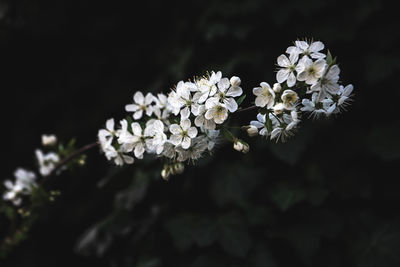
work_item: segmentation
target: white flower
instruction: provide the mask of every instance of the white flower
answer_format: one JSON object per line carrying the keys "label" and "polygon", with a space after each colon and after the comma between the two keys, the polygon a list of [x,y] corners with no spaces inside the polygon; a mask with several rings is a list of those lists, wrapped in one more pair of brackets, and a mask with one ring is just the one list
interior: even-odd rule
{"label": "white flower", "polygon": [[257,121],[252,121],[250,122],[250,126],[257,128],[255,129],[260,129],[259,132],[259,134],[262,136],[266,136],[266,138],[269,134],[268,130],[266,126],[266,115],[264,114],[260,114],[260,112],[257,116]]}
{"label": "white flower", "polygon": [[152,137],[146,139],[146,145],[149,149],[151,151],[155,151],[156,154],[160,154],[163,152],[164,148],[164,144],[165,144],[167,140],[167,136],[164,132],[164,125],[162,121],[158,120],[154,120],[146,122],[146,127],[144,132],[146,137]]}
{"label": "white flower", "polygon": [[215,103],[211,108],[206,111],[205,116],[204,116],[206,120],[212,120],[217,124],[221,124],[227,119],[228,115],[228,111],[225,105],[218,102],[218,100],[213,100],[216,102]]}
{"label": "white flower", "polygon": [[292,55],[288,58],[287,56],[282,54],[277,58],[277,62],[280,67],[283,67],[277,72],[276,77],[278,83],[282,83],[286,81],[287,81],[287,83],[288,87],[292,87],[295,85],[296,81],[296,77],[294,73],[294,71],[300,71],[301,67],[297,67],[296,64],[298,58],[296,54],[296,56]]}
{"label": "white flower", "polygon": [[45,154],[39,149],[38,148],[35,152],[36,156],[39,166],[39,171],[42,176],[46,176],[50,174],[54,169],[56,165],[59,161],[60,160],[58,155],[56,153],[52,152]]}
{"label": "white flower", "polygon": [[311,100],[307,99],[303,99],[302,102],[303,107],[300,109],[301,111],[310,112],[310,117],[318,118],[323,115],[329,116],[336,108],[336,103],[331,99],[325,99],[319,102],[318,101],[318,92],[317,94],[316,92],[312,94],[312,98]]}
{"label": "white flower", "polygon": [[328,96],[328,94],[334,95],[335,93],[336,95],[339,90],[339,85],[338,83],[340,71],[339,67],[336,65],[331,66],[329,69],[327,65],[326,66],[324,73],[321,78],[318,82],[311,86],[310,91],[312,91],[319,92],[318,99],[320,101]]}
{"label": "white flower", "polygon": [[191,127],[191,123],[189,119],[185,119],[181,120],[180,125],[174,124],[172,124],[169,128],[169,129],[172,134],[170,138],[170,142],[176,146],[181,145],[183,149],[187,149],[190,147],[191,143],[191,138],[192,138],[196,137],[198,132],[196,127]]}
{"label": "white flower", "polygon": [[293,109],[293,107],[294,103],[298,100],[298,96],[296,92],[294,91],[289,89],[284,91],[281,97],[282,102],[283,100],[283,104],[285,108],[285,109],[289,110]]}
{"label": "white flower", "polygon": [[300,81],[305,81],[307,85],[308,84],[311,85],[315,84],[318,80],[320,78],[321,78],[324,72],[325,68],[326,62],[324,59],[320,59],[314,62],[310,59],[306,57],[303,57],[303,58],[299,64],[301,64],[302,71],[298,73],[297,78]]}
{"label": "white flower", "polygon": [[341,86],[336,97],[337,99],[337,107],[334,112],[335,113],[342,112],[340,111],[346,110],[346,108],[350,103],[352,100],[350,97],[353,90],[353,85],[350,84],[345,87]]}
{"label": "white flower", "polygon": [[261,82],[260,85],[262,87],[257,87],[253,89],[253,94],[257,96],[255,100],[255,105],[259,107],[265,107],[265,105],[268,109],[273,107],[274,103],[275,95],[275,93],[271,88],[269,84],[265,82]]}
{"label": "white flower", "polygon": [[144,97],[143,93],[139,91],[133,95],[134,104],[129,104],[125,106],[125,110],[128,112],[134,112],[133,116],[134,120],[138,120],[143,117],[143,113],[144,111],[147,116],[151,116],[152,112],[153,112],[153,108],[150,104],[155,101],[154,98],[155,98],[151,93],[147,93],[146,97]]}
{"label": "white flower", "polygon": [[113,160],[114,162],[117,166],[121,166],[125,164],[123,163],[129,164],[133,164],[134,162],[134,158],[123,153],[127,153],[127,152],[123,146],[120,147],[118,151],[109,143],[105,143],[102,147],[103,150],[107,159],[109,160]]}
{"label": "white flower", "polygon": [[12,201],[14,205],[19,206],[22,201],[21,194],[28,195],[31,191],[33,186],[37,185],[35,181],[37,176],[32,172],[21,168],[19,168],[13,173],[16,179],[14,183],[10,180],[4,181],[4,185],[7,190],[3,195],[3,199],[6,201]]}
{"label": "white flower", "polygon": [[106,129],[100,129],[98,133],[98,137],[100,142],[103,143],[105,143],[113,139],[113,137],[115,134],[116,133],[114,129],[114,119],[112,118],[106,121]]}
{"label": "white flower", "polygon": [[[191,111],[196,117],[197,114],[198,104],[196,99],[192,98],[191,91],[195,88],[197,88],[195,84],[189,82],[185,82],[181,81],[177,84],[176,91],[171,92],[168,97],[168,103],[170,103],[173,108],[173,112],[176,116],[179,112],[183,112],[182,111],[189,116]],[[183,107],[185,108],[181,110],[182,106]]]}
{"label": "white flower", "polygon": [[197,127],[204,127],[209,130],[215,130],[216,126],[215,122],[211,119],[209,120],[205,118],[206,108],[205,110],[205,105],[200,105],[198,110],[199,112],[198,116],[196,117],[194,122]]}
{"label": "white flower", "polygon": [[143,153],[145,152],[146,138],[143,134],[143,131],[139,123],[135,122],[134,121],[131,125],[132,131],[134,136],[137,137],[137,141],[132,144],[134,148],[134,154],[136,158],[141,159],[143,158]]}
{"label": "white flower", "polygon": [[168,97],[165,95],[161,93],[156,95],[158,96],[156,97],[154,97],[155,104],[153,107],[153,112],[158,119],[161,120],[166,120],[168,117],[171,110],[170,109],[168,103]]}
{"label": "white flower", "polygon": [[194,98],[197,99],[198,103],[204,103],[209,97],[214,96],[218,89],[217,90],[216,84],[221,80],[222,76],[222,75],[221,71],[216,72],[218,73],[212,72],[210,77],[208,78],[210,79],[202,78],[195,81],[195,82],[198,88],[198,92],[194,94]]}
{"label": "white flower", "polygon": [[238,107],[237,103],[233,97],[235,97],[240,96],[243,92],[240,86],[231,86],[230,81],[226,78],[222,78],[218,83],[218,92],[212,97],[208,99],[207,100],[205,106],[207,110],[213,107],[216,103],[221,102],[219,103],[224,103],[228,110],[232,113],[236,111]]}
{"label": "white flower", "polygon": [[42,135],[42,145],[45,146],[51,146],[55,145],[57,141],[57,137],[54,135]]}
{"label": "white flower", "polygon": [[295,46],[291,46],[287,48],[286,52],[291,55],[297,55],[301,54],[306,56],[310,56],[311,58],[318,59],[324,58],[327,56],[326,55],[318,51],[320,51],[324,49],[324,44],[320,41],[309,43],[305,41],[295,41]]}

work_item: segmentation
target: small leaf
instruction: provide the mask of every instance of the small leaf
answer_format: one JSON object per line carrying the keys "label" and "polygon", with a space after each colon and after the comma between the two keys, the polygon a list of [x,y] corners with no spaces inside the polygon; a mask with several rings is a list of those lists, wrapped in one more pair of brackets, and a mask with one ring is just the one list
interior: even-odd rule
{"label": "small leaf", "polygon": [[306,197],[306,193],[303,189],[299,188],[289,188],[291,187],[281,185],[277,187],[270,191],[270,197],[272,201],[276,204],[281,211],[285,211],[295,204],[305,199]]}
{"label": "small leaf", "polygon": [[234,142],[234,141],[236,138],[230,131],[225,128],[222,128],[222,132],[224,136],[228,141],[233,142]]}
{"label": "small leaf", "polygon": [[238,106],[240,106],[245,99],[246,97],[246,95],[242,95],[239,99],[236,100]]}

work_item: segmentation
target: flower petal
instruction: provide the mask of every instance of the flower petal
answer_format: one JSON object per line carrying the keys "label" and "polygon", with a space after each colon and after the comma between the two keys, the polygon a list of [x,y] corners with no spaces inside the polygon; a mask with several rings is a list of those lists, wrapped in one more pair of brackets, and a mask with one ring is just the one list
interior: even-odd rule
{"label": "flower petal", "polygon": [[193,138],[197,136],[198,132],[197,128],[195,127],[190,127],[187,132],[188,136],[191,138]]}
{"label": "flower petal", "polygon": [[134,96],[134,102],[140,105],[144,104],[144,97],[142,93],[142,92],[139,91],[135,93]]}

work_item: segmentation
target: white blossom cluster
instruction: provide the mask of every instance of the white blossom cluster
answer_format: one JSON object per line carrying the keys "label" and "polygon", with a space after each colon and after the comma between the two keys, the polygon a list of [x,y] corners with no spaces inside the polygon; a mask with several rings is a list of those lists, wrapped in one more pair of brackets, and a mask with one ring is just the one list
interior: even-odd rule
{"label": "white blossom cluster", "polygon": [[139,91],[134,94],[133,103],[125,106],[125,111],[133,113],[131,117],[121,120],[117,128],[113,119],[107,120],[105,129],[101,129],[98,134],[99,143],[108,160],[113,160],[116,165],[132,164],[135,158],[142,159],[145,152],[164,157],[173,163],[166,166],[162,173],[165,179],[171,174],[180,172],[184,166],[178,162],[198,160],[204,152],[211,152],[218,140],[220,132],[219,128],[228,118],[229,114],[234,112],[239,108],[235,98],[241,96],[243,92],[240,78],[234,76],[230,79],[222,77],[222,72],[213,72],[208,76],[197,78],[193,81],[180,81],[168,95],[160,94],[156,96],[150,93],[144,94]]}
{"label": "white blossom cluster", "polygon": [[4,185],[6,190],[3,194],[3,199],[6,201],[11,201],[14,205],[18,206],[21,204],[23,195],[29,195],[34,186],[36,186],[36,176],[33,172],[26,170],[22,168],[18,168],[14,173],[15,181],[7,180],[4,181]]}
{"label": "white blossom cluster", "polygon": [[[36,179],[37,181],[37,176],[34,172],[27,170],[23,168],[18,168],[14,173],[15,181],[5,180],[3,184],[6,190],[3,195],[3,199],[7,201],[11,201],[14,205],[19,206],[22,202],[22,197],[25,195],[29,195],[34,187],[37,186]],[[46,176],[50,174],[54,169],[56,165],[60,160],[60,159],[57,153],[53,152],[44,153],[41,149],[36,149],[35,154],[38,166],[39,172],[42,176]],[[56,145],[57,139],[55,135],[42,135],[42,145],[46,147],[52,147]]]}
{"label": "white blossom cluster", "polygon": [[298,126],[302,112],[310,113],[309,116],[315,118],[326,117],[344,110],[351,100],[351,96],[353,89],[352,85],[343,86],[339,84],[339,79],[340,69],[329,52],[327,54],[323,53],[325,47],[323,43],[319,41],[314,42],[310,41],[296,41],[293,46],[288,47],[285,54],[280,55],[277,59],[278,70],[276,76],[277,82],[271,87],[267,82],[262,82],[259,87],[253,88],[253,93],[256,97],[255,101],[255,105],[260,108],[260,112],[257,116],[257,120],[251,121],[249,126],[246,127],[249,135],[253,136],[258,134],[270,139],[283,140],[293,134],[293,130]]}

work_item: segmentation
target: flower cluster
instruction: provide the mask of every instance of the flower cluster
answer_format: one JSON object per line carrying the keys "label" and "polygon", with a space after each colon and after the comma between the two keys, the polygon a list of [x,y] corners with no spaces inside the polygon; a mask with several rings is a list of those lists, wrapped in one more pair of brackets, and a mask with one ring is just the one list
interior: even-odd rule
{"label": "flower cluster", "polygon": [[[181,162],[198,160],[205,152],[211,152],[218,140],[221,131],[226,139],[232,143],[235,150],[245,153],[249,152],[249,145],[235,136],[228,130],[227,121],[230,114],[236,112],[244,98],[240,77],[223,78],[221,71],[197,78],[192,81],[180,81],[168,95],[160,94],[156,96],[150,93],[135,92],[132,104],[125,105],[125,110],[133,114],[120,122],[116,128],[114,119],[108,119],[105,129],[101,129],[98,134],[99,143],[108,160],[113,160],[116,165],[132,164],[135,159],[142,159],[145,152],[167,159],[161,174],[166,179],[172,174],[181,173],[185,167]],[[326,117],[343,111],[350,102],[353,89],[352,85],[343,86],[339,84],[340,69],[329,51],[324,52],[325,45],[319,41],[299,41],[286,49],[286,53],[277,58],[278,69],[276,75],[277,82],[272,85],[262,81],[252,92],[255,96],[254,105],[243,110],[258,108],[257,120],[252,121],[245,127],[249,136],[261,135],[268,139],[285,141],[297,129],[303,112],[314,118]]]}
{"label": "flower cluster", "polygon": [[[55,169],[61,159],[61,155],[70,152],[66,151],[72,149],[72,144],[66,149],[61,145],[59,146],[56,152],[57,138],[55,135],[42,135],[42,143],[43,149],[36,149],[35,152],[36,160],[39,174],[43,177],[49,176]],[[38,186],[37,179],[38,175],[33,172],[20,167],[14,173],[15,181],[5,180],[3,184],[6,190],[3,195],[3,200],[12,202],[16,206],[21,205],[23,196],[31,194],[33,188]],[[65,169],[64,165],[56,174]],[[43,150],[49,151],[46,154]]]}
{"label": "flower cluster", "polygon": [[164,178],[182,169],[183,165],[175,163],[199,159],[204,152],[210,152],[218,141],[221,126],[228,118],[229,114],[238,110],[238,104],[235,98],[241,96],[243,92],[240,78],[234,76],[230,79],[222,77],[222,72],[213,72],[207,76],[197,78],[192,81],[180,81],[168,95],[160,94],[156,96],[150,93],[144,94],[139,91],[134,94],[133,103],[125,106],[125,110],[134,114],[126,119],[121,120],[116,129],[114,119],[107,120],[105,129],[101,129],[98,134],[100,145],[108,160],[113,160],[117,165],[130,164],[136,159],[142,159],[145,152],[167,158],[171,163],[164,168],[163,174]]}
{"label": "flower cluster", "polygon": [[36,176],[33,172],[26,170],[22,168],[18,168],[14,173],[15,181],[7,180],[4,181],[4,185],[6,189],[3,195],[3,199],[6,201],[11,201],[14,205],[18,206],[21,204],[23,195],[29,195],[34,186],[36,186]]}
{"label": "flower cluster", "polygon": [[325,45],[321,42],[296,41],[293,46],[288,47],[285,54],[280,55],[277,59],[278,70],[276,76],[277,82],[271,87],[268,83],[264,82],[260,83],[260,87],[253,88],[253,93],[256,97],[255,104],[259,109],[259,113],[256,120],[250,122],[250,125],[246,127],[249,136],[260,135],[271,139],[284,140],[293,134],[293,130],[298,126],[302,112],[307,112],[314,118],[326,117],[344,110],[351,100],[351,95],[353,88],[352,84],[344,87],[339,84],[339,78],[340,70],[338,66],[329,51],[325,54],[323,52]]}

